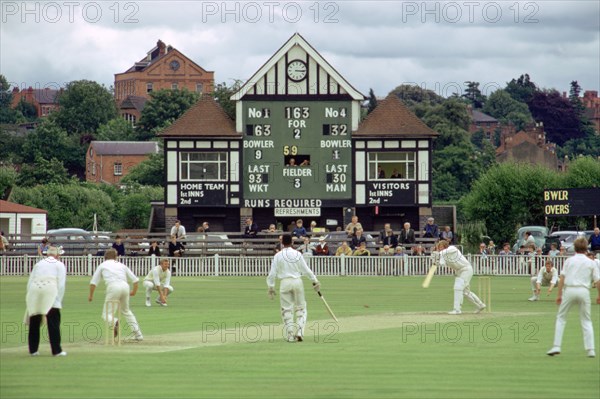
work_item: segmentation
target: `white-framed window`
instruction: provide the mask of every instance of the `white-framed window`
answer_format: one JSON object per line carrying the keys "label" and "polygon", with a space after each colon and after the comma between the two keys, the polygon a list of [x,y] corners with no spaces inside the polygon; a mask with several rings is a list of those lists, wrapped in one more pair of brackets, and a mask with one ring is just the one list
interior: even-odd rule
{"label": "white-framed window", "polygon": [[92,176],[96,176],[96,163],[94,162],[92,162]]}
{"label": "white-framed window", "polygon": [[416,152],[368,152],[368,180],[416,180]]}
{"label": "white-framed window", "polygon": [[196,92],[199,93],[203,93],[203,84],[201,83],[196,83]]}
{"label": "white-framed window", "polygon": [[146,86],[147,86],[147,93],[149,93],[153,91],[153,83],[149,82]]}
{"label": "white-framed window", "polygon": [[176,83],[172,83],[171,88],[173,90],[177,90],[178,88],[178,83],[174,82]]}
{"label": "white-framed window", "polygon": [[180,155],[180,181],[227,181],[228,177],[227,173],[228,169],[228,152],[182,152]]}
{"label": "white-framed window", "polygon": [[122,175],[122,164],[119,162],[118,162],[114,164],[114,175],[116,176],[118,176]]}

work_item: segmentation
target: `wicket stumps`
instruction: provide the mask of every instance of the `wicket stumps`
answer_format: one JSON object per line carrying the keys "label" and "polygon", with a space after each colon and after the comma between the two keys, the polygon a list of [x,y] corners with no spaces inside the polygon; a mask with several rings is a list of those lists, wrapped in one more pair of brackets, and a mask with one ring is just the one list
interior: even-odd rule
{"label": "wicket stumps", "polygon": [[121,312],[120,301],[115,300],[105,301],[106,328],[106,333],[105,344],[108,346],[109,342],[113,345],[121,345],[121,331],[120,322],[114,323],[115,317],[118,321],[121,317]]}
{"label": "wicket stumps", "polygon": [[491,297],[491,276],[479,276],[478,279],[478,293],[479,297],[486,305],[485,312],[491,312],[492,308]]}

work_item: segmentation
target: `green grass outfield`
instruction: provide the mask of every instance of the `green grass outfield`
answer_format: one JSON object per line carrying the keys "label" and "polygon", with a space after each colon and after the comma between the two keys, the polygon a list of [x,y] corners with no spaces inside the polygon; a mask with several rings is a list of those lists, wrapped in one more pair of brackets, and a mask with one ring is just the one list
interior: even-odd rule
{"label": "green grass outfield", "polygon": [[[600,357],[587,358],[583,349],[582,334],[576,309],[570,315],[560,356],[550,357],[544,354],[551,347],[556,313],[555,293],[536,303],[530,303],[529,277],[492,277],[492,312],[476,315],[472,303],[465,302],[461,316],[446,315],[452,304],[452,278],[436,276],[429,289],[421,289],[422,277],[346,277],[322,278],[322,291],[339,319],[339,324],[331,321],[323,305],[305,280],[309,323],[304,343],[287,343],[282,340],[278,300],[267,299],[265,279],[260,277],[173,278],[175,291],[167,307],[144,307],[143,287],[131,302],[146,339],[141,343],[125,342],[119,347],[105,346],[101,314],[105,287],[99,287],[93,303],[87,303],[89,278],[69,277],[62,315],[63,348],[69,353],[66,358],[52,358],[47,340],[42,340],[39,357],[30,357],[26,348],[27,334],[23,322],[26,277],[1,277],[0,282],[0,398],[224,398],[337,397],[364,398],[600,398]],[[599,352],[600,304],[592,306],[597,352]],[[473,278],[472,287],[477,288],[477,277]]]}

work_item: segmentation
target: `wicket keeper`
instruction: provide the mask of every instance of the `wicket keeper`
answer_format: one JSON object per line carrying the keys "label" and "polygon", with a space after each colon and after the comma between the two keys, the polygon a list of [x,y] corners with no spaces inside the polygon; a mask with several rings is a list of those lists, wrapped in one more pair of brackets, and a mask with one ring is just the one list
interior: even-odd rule
{"label": "wicket keeper", "polygon": [[470,282],[473,275],[473,269],[469,261],[465,258],[457,247],[450,245],[448,241],[444,240],[440,240],[435,246],[439,252],[439,266],[442,267],[445,265],[453,269],[456,276],[454,284],[454,309],[447,314],[457,315],[462,313],[463,296],[470,300],[477,308],[475,313],[479,313],[487,307],[475,294],[470,291]]}
{"label": "wicket keeper", "polygon": [[153,290],[157,290],[159,295],[155,302],[162,306],[167,306],[167,296],[173,292],[173,288],[170,284],[171,275],[169,258],[162,258],[159,265],[153,267],[145,278],[143,283],[146,291],[146,300],[145,305],[150,308],[151,304],[151,295]]}

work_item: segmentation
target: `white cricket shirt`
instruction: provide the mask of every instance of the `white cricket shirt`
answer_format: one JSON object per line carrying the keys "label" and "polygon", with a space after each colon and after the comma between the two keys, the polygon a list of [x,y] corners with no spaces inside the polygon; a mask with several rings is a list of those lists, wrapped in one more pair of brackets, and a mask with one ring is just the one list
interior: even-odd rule
{"label": "white cricket shirt", "polygon": [[129,279],[133,283],[140,281],[126,265],[114,260],[106,260],[98,266],[94,274],[90,283],[91,284],[98,286],[101,279],[104,279],[106,285],[110,285],[111,283],[120,281],[127,283]]}
{"label": "white cricket shirt", "polygon": [[283,279],[288,278],[301,278],[303,274],[308,276],[311,281],[316,282],[317,279],[314,273],[309,269],[303,256],[300,252],[290,247],[284,247],[281,251],[276,254],[273,259],[270,272],[267,278],[267,283],[269,287],[275,287],[275,278]]}
{"label": "white cricket shirt", "polygon": [[449,246],[449,247],[439,252],[440,266],[447,266],[454,270],[457,274],[462,271],[472,267],[468,260],[464,257],[458,248],[454,246]]}
{"label": "white cricket shirt", "polygon": [[594,261],[590,259],[584,254],[576,254],[565,261],[561,276],[564,276],[564,283],[566,287],[582,287],[589,288],[592,282],[596,282],[600,280],[600,273]]}

